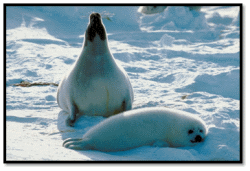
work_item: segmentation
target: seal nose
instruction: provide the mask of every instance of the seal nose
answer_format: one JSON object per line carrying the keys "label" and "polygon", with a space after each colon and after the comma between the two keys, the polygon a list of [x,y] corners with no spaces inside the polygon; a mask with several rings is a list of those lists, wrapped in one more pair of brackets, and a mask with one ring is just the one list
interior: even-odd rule
{"label": "seal nose", "polygon": [[202,137],[199,135],[198,134],[195,138],[195,142],[201,142],[202,141]]}

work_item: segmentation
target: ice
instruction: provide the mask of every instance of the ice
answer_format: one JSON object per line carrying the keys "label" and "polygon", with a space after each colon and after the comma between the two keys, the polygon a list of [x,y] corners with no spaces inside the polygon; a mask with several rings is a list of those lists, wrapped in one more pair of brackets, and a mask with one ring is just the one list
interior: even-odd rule
{"label": "ice", "polygon": [[[20,7],[7,7],[6,53],[6,128],[7,132],[6,147],[6,161],[36,161],[77,161],[99,160],[110,161],[118,160],[133,161],[155,160],[168,161],[240,161],[240,96],[240,28],[239,7],[231,6],[202,6],[200,10],[191,10],[187,7],[181,6],[170,6],[151,15],[140,14],[137,7],[88,6],[54,7]],[[96,151],[74,151],[62,147],[63,140],[67,138],[80,138],[85,132],[106,118],[100,117],[81,117],[73,128],[65,126],[65,120],[68,114],[59,109],[56,99],[57,87],[52,85],[46,86],[19,87],[13,85],[22,81],[35,82],[50,82],[59,83],[63,76],[73,64],[80,53],[88,21],[88,17],[91,12],[101,12],[108,35],[109,46],[118,64],[122,66],[128,74],[134,90],[135,98],[132,109],[157,106],[173,108],[190,112],[201,117],[206,123],[209,129],[208,136],[204,142],[194,147],[171,148],[162,146],[161,143],[156,143],[152,146],[144,146],[130,150],[108,153]]]}

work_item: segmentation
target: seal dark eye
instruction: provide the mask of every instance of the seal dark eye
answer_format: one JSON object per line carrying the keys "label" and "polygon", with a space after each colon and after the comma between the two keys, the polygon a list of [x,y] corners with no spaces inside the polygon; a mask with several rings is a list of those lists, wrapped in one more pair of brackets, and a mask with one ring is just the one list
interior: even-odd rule
{"label": "seal dark eye", "polygon": [[200,130],[201,133],[203,133],[203,130]]}
{"label": "seal dark eye", "polygon": [[193,132],[193,130],[189,130],[188,133],[188,134],[192,134]]}

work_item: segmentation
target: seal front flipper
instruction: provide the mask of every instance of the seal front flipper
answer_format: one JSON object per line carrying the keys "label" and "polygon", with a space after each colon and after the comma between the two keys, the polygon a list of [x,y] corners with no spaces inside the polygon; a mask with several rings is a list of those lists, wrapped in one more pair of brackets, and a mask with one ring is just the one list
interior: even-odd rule
{"label": "seal front flipper", "polygon": [[77,112],[78,111],[76,106],[75,105],[71,105],[69,112],[70,112],[68,117],[65,122],[66,122],[66,125],[69,126],[73,127],[76,120],[76,116]]}

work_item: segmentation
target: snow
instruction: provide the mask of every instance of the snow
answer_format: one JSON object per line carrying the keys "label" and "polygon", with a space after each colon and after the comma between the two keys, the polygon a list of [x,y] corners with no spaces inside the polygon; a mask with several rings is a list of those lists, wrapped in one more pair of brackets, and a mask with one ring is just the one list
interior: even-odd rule
{"label": "snow", "polygon": [[[240,161],[240,156],[240,48],[239,7],[234,6],[220,7],[211,6],[203,7],[198,11],[179,6],[170,6],[160,13],[149,15],[142,14],[138,12],[139,7],[52,7],[7,7],[6,82],[6,126],[7,130],[6,149],[6,161],[87,161],[91,160],[100,161],[143,161],[148,160],[155,161]],[[108,33],[109,46],[117,62],[125,69],[129,76],[134,90],[135,98],[132,109],[155,106],[173,108],[186,111],[200,116],[206,123],[209,129],[207,139],[202,143],[194,147],[171,148],[163,147],[159,144],[152,146],[143,146],[132,150],[106,153],[97,151],[76,151],[62,147],[63,140],[67,138],[81,138],[86,131],[104,119],[103,117],[81,117],[73,128],[65,126],[64,122],[67,114],[58,107],[56,100],[57,86],[17,87],[12,85],[21,81],[36,82],[50,82],[59,83],[65,73],[72,65],[80,53],[89,14],[94,11],[103,14],[103,22]]]}

